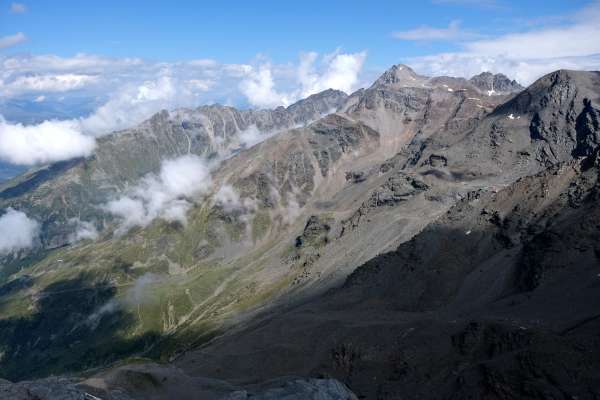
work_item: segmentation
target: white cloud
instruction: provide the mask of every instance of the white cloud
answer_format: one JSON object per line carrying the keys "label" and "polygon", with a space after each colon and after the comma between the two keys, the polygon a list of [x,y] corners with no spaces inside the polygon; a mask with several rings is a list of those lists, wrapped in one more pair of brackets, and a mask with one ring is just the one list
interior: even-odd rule
{"label": "white cloud", "polygon": [[71,57],[61,57],[54,55],[16,55],[3,58],[0,66],[0,70],[4,73],[9,75],[20,74],[28,74],[32,73],[39,74],[53,72],[71,72],[83,74],[113,74],[117,72],[130,72],[136,69],[140,69],[147,65],[143,60],[136,58],[128,58],[116,59],[81,53]]}
{"label": "white cloud", "polygon": [[221,206],[228,212],[237,209],[241,208],[240,196],[231,185],[223,185],[217,192],[214,197],[215,202]]}
{"label": "white cloud", "polygon": [[448,27],[442,28],[437,28],[426,26],[422,26],[415,29],[395,32],[391,35],[398,39],[410,41],[446,41],[461,40],[474,37],[474,33],[460,29],[460,21],[454,20],[449,23]]}
{"label": "white cloud", "polygon": [[600,19],[590,23],[584,23],[571,26],[537,30],[523,33],[508,34],[497,38],[472,42],[465,45],[467,52],[483,56],[503,56],[518,59],[550,59],[568,57],[581,56],[600,53]]}
{"label": "white cloud", "polygon": [[207,67],[218,67],[219,63],[215,60],[211,59],[194,59],[196,60],[191,60],[187,62],[187,64],[192,66]]}
{"label": "white cloud", "polygon": [[90,222],[86,221],[82,221],[78,218],[72,218],[68,220],[68,225],[74,231],[69,235],[68,240],[69,243],[74,243],[79,241],[88,239],[91,240],[95,240],[98,236],[98,232],[94,224]]}
{"label": "white cloud", "polygon": [[105,210],[121,218],[121,224],[116,233],[121,234],[135,226],[146,226],[156,218],[162,218],[168,221],[178,221],[184,224],[187,222],[186,213],[191,206],[190,200],[197,196],[207,192],[212,184],[209,168],[203,160],[194,155],[186,155],[176,159],[164,161],[158,176],[151,174],[147,176],[125,196],[109,202],[104,206]]}
{"label": "white cloud", "polygon": [[21,32],[18,32],[17,34],[0,37],[0,49],[11,47],[21,43],[27,40],[26,36]]}
{"label": "white cloud", "polygon": [[27,11],[27,7],[22,3],[13,2],[10,7],[11,12],[17,14],[25,13]]}
{"label": "white cloud", "polygon": [[358,83],[358,77],[366,58],[366,52],[350,54],[341,54],[335,53],[325,57],[325,70],[320,75],[315,69],[315,65],[318,55],[314,52],[303,54],[298,71],[299,80],[302,86],[302,92],[300,97],[306,97],[312,94],[328,89],[335,89],[350,93],[355,89]]}
{"label": "white cloud", "polygon": [[269,137],[271,135],[263,135],[258,129],[255,125],[250,125],[249,127],[242,131],[238,135],[240,146],[244,148],[249,148],[263,141],[265,137]]}
{"label": "white cloud", "polygon": [[222,185],[213,197],[214,202],[222,207],[227,213],[236,210],[242,211],[242,214],[246,214],[255,210],[257,206],[255,201],[249,198],[241,199],[237,191],[229,184]]}
{"label": "white cloud", "polygon": [[194,88],[200,91],[208,91],[214,84],[214,82],[208,79],[191,79],[186,82]]}
{"label": "white cloud", "polygon": [[114,298],[105,303],[87,317],[85,323],[92,326],[92,328],[99,324],[102,317],[113,313],[125,307],[131,307],[146,304],[152,301],[154,297],[150,287],[162,279],[159,275],[152,273],[145,273],[145,274],[136,279],[132,285],[127,289],[125,295],[120,299],[116,299]]}
{"label": "white cloud", "polygon": [[[170,109],[195,103],[194,94],[186,88],[185,83],[166,75],[152,81],[146,81],[139,85],[129,85],[123,88],[88,117],[70,120],[48,120],[36,125],[11,124],[0,117],[0,159],[15,164],[29,165],[53,162],[83,156],[90,156],[95,146],[94,136],[110,133],[116,130],[124,129],[140,123],[162,109]],[[73,87],[86,79],[68,75],[69,79],[34,81],[29,82],[50,91],[65,89],[64,85]],[[36,97],[35,101],[44,101],[44,95]]]}
{"label": "white cloud", "polygon": [[172,109],[186,105],[192,105],[196,103],[194,94],[190,91],[185,83],[169,75],[165,74],[154,80],[149,80],[137,85],[127,85],[114,94],[109,100],[88,117],[80,119],[81,128],[84,132],[96,135],[106,134],[116,130],[125,129],[140,123],[162,109]]}
{"label": "white cloud", "polygon": [[0,159],[15,164],[28,165],[46,163],[90,155],[95,147],[95,140],[91,137],[83,135],[74,121],[63,121],[49,120],[36,125],[10,124],[0,116]]}
{"label": "white cloud", "polygon": [[571,57],[551,59],[516,59],[503,56],[478,56],[473,54],[455,53],[445,53],[411,59],[409,63],[416,70],[427,75],[443,75],[469,77],[485,71],[496,73],[503,73],[516,80],[523,85],[528,85],[545,74],[560,69],[587,70],[598,70],[600,66],[600,55],[596,55],[577,57]]}
{"label": "white cloud", "polygon": [[270,64],[264,64],[248,73],[246,78],[240,84],[240,91],[247,97],[249,102],[254,106],[262,108],[273,108],[281,105],[286,106],[292,103],[292,98],[284,93],[280,93],[275,90],[275,84],[273,78]]}
{"label": "white cloud", "polygon": [[40,227],[38,222],[27,217],[26,213],[9,208],[0,217],[0,254],[13,252],[20,249],[33,247],[35,245],[39,232]]}
{"label": "white cloud", "polygon": [[[55,99],[54,93],[66,93],[77,88],[79,96],[88,96],[97,101],[102,98],[105,102],[89,115],[62,121],[51,120],[35,125],[13,124],[1,119],[0,158],[8,162],[28,165],[62,160],[91,154],[94,144],[93,137],[132,127],[144,121],[160,110],[171,110],[182,107],[194,107],[207,102],[222,99],[239,99],[238,103],[245,103],[239,96],[244,96],[251,105],[258,107],[274,107],[291,103],[316,92],[330,88],[351,92],[358,84],[358,79],[366,53],[342,54],[336,52],[319,58],[315,52],[301,56],[299,65],[273,65],[266,63],[256,66],[244,64],[220,64],[215,60],[202,59],[178,63],[149,63],[135,58],[115,59],[83,54],[68,58],[51,55],[0,57],[0,97],[30,96],[30,101],[38,102]],[[270,136],[249,130],[242,138],[242,144],[251,145]],[[173,219],[182,213],[182,207],[173,210]]]}
{"label": "white cloud", "polygon": [[287,106],[300,99],[327,89],[336,89],[349,93],[356,89],[359,81],[359,76],[366,57],[366,52],[362,52],[350,54],[342,54],[335,52],[324,56],[318,66],[317,64],[318,54],[313,52],[301,54],[299,64],[292,73],[295,77],[295,82],[287,82],[287,87],[277,91],[274,76],[275,68],[269,63],[264,63],[257,67],[246,68],[245,77],[240,84],[240,90],[253,106],[264,108],[273,108],[279,106]]}
{"label": "white cloud", "polygon": [[10,94],[30,91],[31,92],[63,92],[81,88],[95,81],[97,77],[90,75],[74,74],[69,74],[50,75],[28,76],[19,76],[13,81],[5,85],[5,90]]}
{"label": "white cloud", "polygon": [[451,53],[436,54],[405,60],[419,72],[434,75],[443,74],[468,77],[484,71],[501,72],[526,85],[531,83],[544,74],[560,69],[596,70],[600,68],[600,41],[596,39],[600,36],[600,2],[596,1],[572,16],[559,19],[568,22],[555,25],[532,29],[525,32],[511,33],[491,38],[467,41],[463,44],[463,51]]}

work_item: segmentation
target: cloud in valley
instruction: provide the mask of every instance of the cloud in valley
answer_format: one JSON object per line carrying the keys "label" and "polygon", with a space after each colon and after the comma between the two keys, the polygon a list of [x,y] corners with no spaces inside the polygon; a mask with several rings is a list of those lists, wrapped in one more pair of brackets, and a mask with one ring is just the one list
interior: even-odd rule
{"label": "cloud in valley", "polygon": [[93,327],[97,326],[103,317],[126,307],[134,307],[150,303],[153,298],[152,285],[161,281],[161,276],[153,273],[147,273],[137,278],[127,289],[123,297],[119,299],[114,298],[105,303],[88,316],[85,323]]}
{"label": "cloud in valley", "polygon": [[73,232],[69,235],[67,239],[69,243],[74,243],[78,242],[82,240],[93,240],[97,239],[98,235],[98,231],[93,223],[87,221],[83,221],[78,218],[72,218],[67,221],[69,227]]}
{"label": "cloud in valley", "polygon": [[30,218],[23,212],[8,208],[0,216],[0,254],[4,254],[23,249],[33,247],[36,243],[38,236],[40,227],[38,222]]}
{"label": "cloud in valley", "polygon": [[158,217],[170,221],[187,222],[186,213],[192,205],[193,198],[205,193],[210,189],[212,182],[209,168],[202,159],[194,155],[187,155],[171,160],[163,161],[158,175],[151,174],[145,177],[139,184],[125,195],[107,203],[103,208],[120,219],[120,225],[116,233],[121,235],[134,226],[146,226]]}

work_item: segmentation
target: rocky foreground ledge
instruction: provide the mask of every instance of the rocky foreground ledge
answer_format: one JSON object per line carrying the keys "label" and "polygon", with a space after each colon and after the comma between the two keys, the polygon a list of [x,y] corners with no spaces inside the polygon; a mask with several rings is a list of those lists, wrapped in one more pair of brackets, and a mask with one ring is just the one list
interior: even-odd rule
{"label": "rocky foreground ledge", "polygon": [[130,400],[141,399],[148,400],[169,398],[182,400],[191,399],[240,400],[250,399],[257,400],[356,400],[357,398],[344,384],[334,379],[308,379],[291,377],[279,379],[252,386],[238,387],[223,381],[211,379],[190,377],[177,368],[160,366],[156,364],[136,364],[113,370],[103,376],[85,380],[62,377],[55,377],[38,380],[15,383],[0,379],[0,400]]}

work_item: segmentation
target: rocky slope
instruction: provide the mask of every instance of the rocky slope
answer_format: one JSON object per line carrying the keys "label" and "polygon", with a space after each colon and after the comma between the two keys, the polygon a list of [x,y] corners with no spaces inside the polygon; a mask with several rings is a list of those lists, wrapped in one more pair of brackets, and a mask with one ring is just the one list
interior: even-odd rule
{"label": "rocky slope", "polygon": [[[201,350],[188,353],[175,363],[189,373],[237,381],[268,379],[277,375],[332,376],[346,383],[360,398],[417,398],[596,398],[600,393],[598,339],[600,294],[598,287],[600,274],[598,249],[600,216],[597,205],[600,173],[597,117],[600,95],[600,74],[560,71],[545,77],[491,114],[465,138],[471,150],[494,151],[493,146],[472,146],[480,140],[487,140],[509,111],[528,119],[529,130],[507,129],[512,141],[498,142],[496,151],[509,157],[502,167],[513,172],[538,170],[506,183],[511,174],[501,176],[502,187],[483,187],[469,192],[420,233],[391,251],[373,258],[350,275],[342,286],[299,306],[275,314],[267,313],[237,332],[220,337]],[[548,127],[561,123],[562,130],[547,128],[543,134],[557,133],[540,144],[538,116],[543,115]],[[425,157],[428,168],[452,167],[454,162],[441,157]],[[510,164],[511,157],[528,157],[528,169]],[[462,140],[447,149],[447,156],[464,147]],[[490,165],[501,164],[505,157],[496,157]],[[552,148],[556,158],[542,157]],[[408,192],[423,189],[410,183]],[[520,150],[510,151],[519,143],[525,144]],[[383,204],[391,197],[385,192]]]}
{"label": "rocky slope", "polygon": [[[480,75],[470,80],[446,77],[424,78],[401,64],[388,70],[372,86],[345,97],[329,91],[317,98],[318,107],[308,102],[263,114],[220,108],[213,112],[207,108],[195,119],[186,111],[160,114],[141,126],[106,141],[121,141],[116,150],[163,135],[164,150],[154,155],[143,145],[139,157],[149,165],[129,167],[125,151],[116,159],[103,143],[95,158],[51,166],[39,185],[25,179],[22,194],[11,187],[5,204],[20,208],[35,199],[49,207],[43,191],[89,163],[98,186],[119,191],[104,182],[131,182],[155,168],[164,155],[221,153],[228,155],[213,171],[211,192],[195,200],[185,225],[159,220],[116,237],[109,218],[99,239],[18,257],[3,268],[11,275],[0,289],[2,359],[0,374],[13,380],[92,368],[134,355],[172,361],[191,379],[215,378],[240,388],[277,377],[336,378],[364,398],[542,397],[555,393],[585,397],[597,389],[594,326],[598,301],[595,288],[597,225],[595,214],[600,74],[558,70],[523,91],[503,76]],[[292,113],[315,116],[315,122],[282,132],[251,148],[239,150],[239,131],[260,120],[275,126],[298,124]],[[148,381],[125,391],[134,398],[145,390],[170,391],[178,384],[161,381],[162,367],[139,364]],[[99,374],[93,385],[104,399],[128,377],[127,368]],[[225,143],[207,129],[206,114],[216,121],[232,120],[231,125],[222,124]],[[188,129],[206,131],[204,145],[187,138]],[[233,192],[230,203],[218,200],[223,187]],[[318,118],[334,101],[339,111]],[[65,203],[56,199],[54,205],[65,214]],[[565,369],[576,369],[577,375],[561,375]]]}
{"label": "rocky slope", "polygon": [[[0,208],[12,207],[26,212],[29,216],[42,222],[41,249],[52,249],[66,245],[72,229],[68,222],[72,217],[93,223],[99,229],[106,228],[106,220],[110,215],[102,212],[100,205],[139,182],[144,176],[158,171],[163,160],[191,153],[211,159],[217,159],[230,156],[248,144],[240,141],[240,133],[252,131],[259,141],[282,130],[307,124],[338,108],[348,97],[341,91],[327,90],[300,101],[286,108],[280,107],[273,110],[251,110],[241,111],[221,105],[203,106],[193,110],[183,109],[170,112],[162,111],[137,127],[100,138],[95,153],[92,157],[61,162],[37,168],[0,185]],[[31,254],[18,254],[22,258]],[[10,259],[1,262],[11,263]]]}

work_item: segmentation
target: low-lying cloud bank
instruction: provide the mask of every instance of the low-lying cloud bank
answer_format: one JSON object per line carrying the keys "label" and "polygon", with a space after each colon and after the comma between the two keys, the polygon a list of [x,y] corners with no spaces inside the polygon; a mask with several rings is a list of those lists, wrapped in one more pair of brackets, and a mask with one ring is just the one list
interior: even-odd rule
{"label": "low-lying cloud bank", "polygon": [[126,195],[107,203],[103,208],[110,213],[118,217],[121,222],[115,234],[122,234],[134,226],[146,226],[158,217],[172,222],[177,221],[183,224],[187,223],[186,213],[192,205],[193,198],[205,193],[210,189],[212,182],[209,167],[200,157],[193,155],[187,155],[171,160],[163,161],[159,175],[149,174],[134,188]]}
{"label": "low-lying cloud bank", "polygon": [[348,92],[357,88],[366,53],[344,54],[337,52],[319,57],[317,53],[301,54],[298,64],[273,65],[261,60],[251,64],[221,64],[214,60],[203,59],[177,63],[151,63],[138,59],[113,59],[81,54],[71,58],[52,56],[16,56],[0,58],[0,96],[6,98],[30,98],[30,102],[39,104],[56,97],[57,93],[66,97],[72,92],[80,96],[105,98],[104,103],[88,116],[61,121],[53,120],[31,125],[9,122],[0,116],[0,160],[23,165],[33,165],[89,155],[93,150],[95,137],[137,125],[163,109],[170,110],[183,107],[193,107],[217,101],[240,106],[269,107],[286,106],[299,99],[329,88],[339,89]]}
{"label": "low-lying cloud bank", "polygon": [[38,222],[30,218],[23,212],[8,208],[0,217],[0,254],[4,254],[23,249],[33,247],[37,242],[40,227]]}
{"label": "low-lying cloud bank", "polygon": [[46,163],[90,155],[95,147],[95,139],[82,133],[76,121],[59,121],[55,120],[45,121],[37,125],[10,124],[0,116],[0,158],[13,164],[28,165]]}

